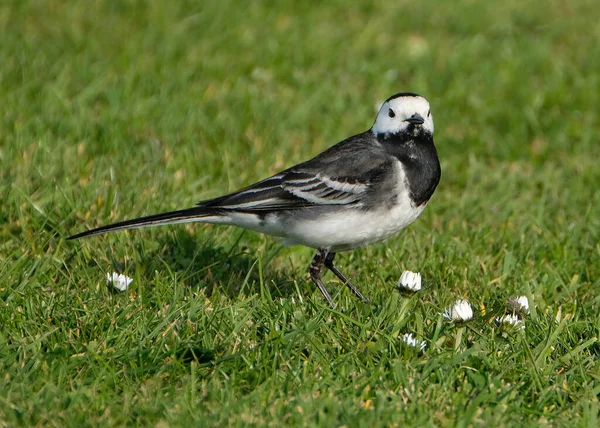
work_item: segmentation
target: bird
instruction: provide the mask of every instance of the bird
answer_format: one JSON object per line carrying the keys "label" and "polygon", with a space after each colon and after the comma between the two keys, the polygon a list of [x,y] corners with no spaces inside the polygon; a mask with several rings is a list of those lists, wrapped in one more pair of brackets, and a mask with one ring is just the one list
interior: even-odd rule
{"label": "bird", "polygon": [[338,252],[348,251],[382,241],[396,234],[415,221],[425,208],[433,194],[441,178],[441,168],[433,138],[434,125],[429,102],[423,97],[411,92],[401,92],[390,97],[381,105],[373,125],[366,131],[343,140],[314,157],[242,189],[216,198],[201,201],[192,207],[128,220],[100,227],[71,236],[67,239],[74,240],[115,231],[150,226],[195,222],[238,226],[273,236],[287,245],[303,245],[317,250],[308,268],[310,277],[331,307],[335,306],[332,298],[322,281],[323,266],[328,269],[357,297],[365,303],[370,302],[334,264],[334,258]]}

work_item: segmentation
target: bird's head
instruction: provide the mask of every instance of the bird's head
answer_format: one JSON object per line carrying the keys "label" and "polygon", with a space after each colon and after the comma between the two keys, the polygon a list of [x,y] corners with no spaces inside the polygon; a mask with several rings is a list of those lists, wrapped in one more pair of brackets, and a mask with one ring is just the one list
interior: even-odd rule
{"label": "bird's head", "polygon": [[371,129],[375,136],[385,138],[398,135],[407,134],[413,136],[417,136],[425,134],[432,136],[434,131],[434,126],[430,108],[428,101],[421,96],[411,93],[399,93],[389,98],[382,104],[374,124]]}

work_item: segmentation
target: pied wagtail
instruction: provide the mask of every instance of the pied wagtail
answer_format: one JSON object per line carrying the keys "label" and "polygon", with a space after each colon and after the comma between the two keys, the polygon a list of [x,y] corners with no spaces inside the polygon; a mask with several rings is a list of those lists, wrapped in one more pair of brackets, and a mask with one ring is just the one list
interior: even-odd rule
{"label": "pied wagtail", "polygon": [[275,236],[288,245],[302,245],[318,249],[309,267],[310,277],[332,307],[333,302],[320,277],[323,265],[329,269],[361,300],[369,302],[352,283],[332,263],[337,252],[350,250],[383,240],[399,232],[411,223],[421,214],[440,180],[441,170],[433,140],[434,125],[428,101],[419,95],[411,93],[397,93],[383,103],[371,129],[342,141],[313,158],[236,192],[212,199],[199,202],[195,207],[129,220],[101,227],[72,236],[67,239],[76,239],[112,231],[149,226],[193,222],[233,225]]}

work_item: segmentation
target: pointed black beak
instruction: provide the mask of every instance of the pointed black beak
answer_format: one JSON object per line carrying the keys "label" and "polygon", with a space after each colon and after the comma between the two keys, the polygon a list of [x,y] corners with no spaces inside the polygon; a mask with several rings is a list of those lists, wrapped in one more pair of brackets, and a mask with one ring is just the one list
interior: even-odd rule
{"label": "pointed black beak", "polygon": [[407,122],[408,122],[414,125],[422,125],[425,121],[422,116],[417,113],[415,113],[409,118],[404,121]]}

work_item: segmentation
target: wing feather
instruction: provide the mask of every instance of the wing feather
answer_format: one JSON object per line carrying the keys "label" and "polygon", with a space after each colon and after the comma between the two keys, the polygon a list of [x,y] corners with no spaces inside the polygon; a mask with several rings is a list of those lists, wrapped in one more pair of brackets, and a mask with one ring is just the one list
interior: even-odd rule
{"label": "wing feather", "polygon": [[369,134],[365,133],[350,138],[334,146],[312,159],[236,192],[215,199],[199,202],[198,206],[220,209],[225,211],[234,210],[253,212],[287,209],[300,209],[310,207],[332,205],[343,205],[360,207],[372,188],[372,184],[380,178],[381,174],[390,164],[390,158],[374,139]]}

